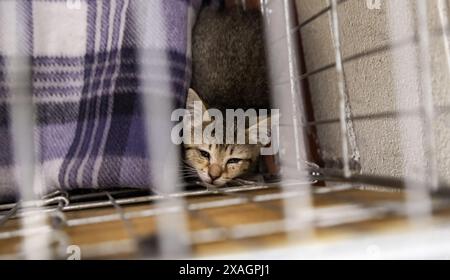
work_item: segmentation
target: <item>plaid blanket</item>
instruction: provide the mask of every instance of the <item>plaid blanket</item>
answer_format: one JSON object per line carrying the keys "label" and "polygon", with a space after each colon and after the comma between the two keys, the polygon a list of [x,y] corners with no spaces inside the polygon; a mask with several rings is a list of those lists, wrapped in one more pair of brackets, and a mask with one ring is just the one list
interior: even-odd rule
{"label": "plaid blanket", "polygon": [[[189,55],[190,35],[196,14],[201,4],[201,0],[0,0],[0,200],[16,195],[14,176],[14,157],[12,152],[9,115],[10,95],[5,67],[14,47],[8,27],[14,24],[7,19],[21,20],[26,23],[27,47],[31,58],[32,76],[32,90],[36,106],[37,117],[35,131],[43,182],[49,190],[60,189],[126,187],[145,187],[149,185],[148,159],[139,89],[139,79],[137,63],[138,51],[150,53],[151,60],[146,62],[153,70],[145,74],[145,79],[153,80],[155,85],[162,82],[169,82],[172,90],[166,93],[182,104],[190,82],[190,60]],[[171,72],[165,76],[158,68],[162,57],[168,57]],[[142,4],[147,14],[142,15]],[[8,19],[1,17],[8,12]],[[144,35],[143,27],[148,28]]]}

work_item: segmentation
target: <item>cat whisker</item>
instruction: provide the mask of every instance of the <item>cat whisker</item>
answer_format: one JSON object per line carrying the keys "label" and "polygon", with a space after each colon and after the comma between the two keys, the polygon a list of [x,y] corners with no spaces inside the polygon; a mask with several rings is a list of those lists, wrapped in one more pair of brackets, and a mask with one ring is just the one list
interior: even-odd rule
{"label": "cat whisker", "polygon": [[181,171],[194,171],[197,169],[191,168],[182,168]]}
{"label": "cat whisker", "polygon": [[182,177],[198,177],[198,175],[196,174],[186,174],[182,175]]}
{"label": "cat whisker", "polygon": [[198,173],[190,172],[192,173],[185,173],[182,175],[187,176],[198,176]]}
{"label": "cat whisker", "polygon": [[198,179],[198,176],[194,174],[188,174],[184,175],[182,177],[187,178],[191,177],[189,178],[193,178],[197,177]]}
{"label": "cat whisker", "polygon": [[191,167],[184,167],[180,170],[195,170],[195,168]]}
{"label": "cat whisker", "polygon": [[183,170],[179,170],[182,171],[197,171],[194,169],[181,169]]}
{"label": "cat whisker", "polygon": [[197,171],[194,169],[184,169],[180,170],[180,172],[188,172]]}

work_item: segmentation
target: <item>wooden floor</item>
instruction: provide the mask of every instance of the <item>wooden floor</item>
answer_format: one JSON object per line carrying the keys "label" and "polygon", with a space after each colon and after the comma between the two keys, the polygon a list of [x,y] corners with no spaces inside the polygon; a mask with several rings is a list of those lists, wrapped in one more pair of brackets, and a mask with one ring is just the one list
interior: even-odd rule
{"label": "wooden floor", "polygon": [[[312,232],[302,240],[294,241],[290,237],[295,236],[296,231],[288,233],[282,231],[256,237],[196,243],[188,246],[191,256],[202,257],[224,253],[247,252],[253,249],[269,248],[289,245],[292,242],[309,242],[313,241],[328,242],[335,240],[343,240],[359,235],[408,230],[407,220],[400,215],[385,215],[359,221],[342,223],[337,225],[315,224]],[[61,231],[67,238],[69,244],[80,246],[83,258],[132,258],[149,257],[138,253],[137,247],[148,246],[146,253],[157,249],[152,242],[155,238],[156,226],[155,217],[130,218],[128,227],[122,220],[83,225],[62,227]],[[281,200],[267,202],[249,203],[238,205],[220,207],[187,213],[188,241],[191,233],[212,228],[229,228],[262,223],[283,221],[284,217],[283,204]],[[373,191],[353,189],[325,194],[314,194],[313,199],[313,207],[317,210],[340,206],[352,206],[359,205],[362,209],[385,204],[394,204],[403,202],[405,198],[402,192]],[[118,213],[114,207],[107,207],[94,209],[64,212],[67,220],[72,220]],[[0,256],[12,257],[20,251],[20,238],[0,239]],[[206,196],[190,197],[186,203],[191,204],[213,201],[227,197],[219,194]],[[123,211],[129,213],[154,208],[156,204],[144,203],[143,204],[123,206]],[[0,229],[0,233],[20,228],[19,219],[11,219]],[[450,221],[450,210],[443,210],[434,213],[436,221]],[[258,195],[279,193],[281,189],[265,189],[244,193],[253,196]],[[107,248],[116,248],[114,253]]]}

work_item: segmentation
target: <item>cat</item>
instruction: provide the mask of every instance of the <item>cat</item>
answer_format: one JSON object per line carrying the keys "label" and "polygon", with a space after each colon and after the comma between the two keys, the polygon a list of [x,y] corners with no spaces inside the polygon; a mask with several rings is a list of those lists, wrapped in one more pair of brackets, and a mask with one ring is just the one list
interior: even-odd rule
{"label": "cat", "polygon": [[[267,128],[263,137],[270,137],[271,130],[270,129],[270,117],[256,117],[253,125],[245,127],[245,144],[236,144],[236,142],[229,144],[226,141],[225,130],[223,133],[223,138],[221,143],[219,139],[210,139],[206,142],[202,141],[198,145],[192,141],[184,144],[184,160],[186,164],[184,172],[187,177],[198,177],[205,183],[214,185],[219,187],[229,183],[237,182],[235,178],[241,178],[255,173],[259,165],[260,150],[263,146],[260,140],[261,134],[252,134],[251,131],[258,131],[257,129],[263,127]],[[208,113],[207,106],[194,90],[189,89],[186,108],[189,115],[184,116],[194,116],[195,101],[202,105],[201,107],[203,118],[201,125],[202,131],[214,120]],[[191,129],[191,135],[194,135],[195,123],[186,129]],[[237,126],[234,126],[234,131],[233,141],[237,133]],[[214,129],[211,134],[215,136]],[[223,127],[227,126],[224,123]]]}
{"label": "cat", "polygon": [[[245,11],[238,8],[226,9],[217,9],[211,6],[203,6],[199,13],[192,37],[192,84],[187,97],[186,108],[192,111],[194,102],[201,102],[203,109],[212,108],[225,112],[226,109],[270,109],[271,106],[266,67],[262,16],[259,10]],[[222,186],[235,182],[237,178],[242,178],[257,172],[260,165],[260,150],[262,146],[257,140],[258,144],[184,144],[185,171],[188,177],[198,177],[202,182],[218,186]],[[258,119],[255,125],[267,125],[270,118]],[[246,127],[247,132],[251,127]]]}

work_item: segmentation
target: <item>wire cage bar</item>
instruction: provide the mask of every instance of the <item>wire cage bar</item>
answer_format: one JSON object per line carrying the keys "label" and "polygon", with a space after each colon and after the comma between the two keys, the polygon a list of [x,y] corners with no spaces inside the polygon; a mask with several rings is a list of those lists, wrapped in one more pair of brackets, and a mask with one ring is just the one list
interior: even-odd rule
{"label": "wire cage bar", "polygon": [[[13,42],[15,52],[7,62],[7,77],[11,86],[11,107],[10,111],[11,127],[11,135],[15,161],[17,165],[15,176],[17,181],[17,186],[23,201],[38,199],[38,196],[35,191],[42,191],[40,184],[39,171],[36,167],[36,151],[33,128],[34,124],[34,113],[33,98],[31,92],[31,71],[30,62],[28,58],[30,51],[28,48],[29,42],[26,20],[23,9],[23,3],[15,3],[6,1],[3,5],[10,5],[13,9],[8,12],[2,9],[2,16],[12,29],[9,39]],[[21,245],[23,252],[25,258],[51,258],[49,249],[51,240],[51,235],[47,234],[35,234],[24,237]],[[46,213],[40,211],[40,214],[22,219],[20,225],[23,231],[33,230],[36,227],[42,227],[49,228]],[[6,222],[9,216],[17,209],[15,208],[3,218],[2,223]]]}
{"label": "wire cage bar", "polygon": [[[276,107],[280,109],[280,126],[274,133],[279,145],[280,178],[272,181],[255,181],[239,180],[239,186],[220,188],[201,182],[195,182],[195,187],[183,182],[176,167],[179,160],[177,147],[163,137],[170,139],[172,102],[166,93],[172,90],[168,84],[155,90],[151,83],[141,79],[139,88],[143,96],[143,107],[150,159],[149,172],[152,176],[152,187],[145,190],[123,189],[86,190],[80,193],[59,191],[41,195],[33,191],[40,184],[33,130],[34,114],[28,54],[20,42],[27,41],[24,25],[14,26],[23,38],[15,38],[17,52],[10,61],[9,74],[13,87],[11,115],[13,138],[21,201],[0,205],[0,259],[23,258],[66,259],[69,245],[80,246],[83,258],[159,258],[220,256],[223,251],[232,257],[273,256],[284,258],[331,258],[372,257],[373,246],[386,248],[383,258],[403,257],[409,252],[401,238],[420,240],[416,247],[425,248],[432,231],[440,238],[440,243],[433,239],[427,252],[429,257],[442,256],[450,243],[448,238],[450,187],[439,177],[434,124],[436,117],[448,111],[445,107],[436,106],[433,100],[430,49],[430,38],[441,36],[450,71],[448,1],[437,1],[440,18],[440,30],[434,30],[428,26],[428,7],[425,1],[418,0],[412,5],[403,0],[387,3],[390,36],[387,44],[348,56],[344,50],[341,10],[354,0],[329,0],[327,5],[298,23],[297,2],[290,0],[275,1],[261,0],[259,5],[263,18],[272,97]],[[395,80],[413,81],[410,85],[396,84],[393,91],[399,106],[396,112],[353,116],[350,107],[347,65],[360,59],[392,51],[392,74]],[[385,118],[400,119],[411,125],[403,126],[400,134],[405,177],[369,174],[352,169],[352,162],[359,160],[354,121]],[[336,119],[308,120],[304,114],[307,103],[302,100],[303,92],[302,82],[330,70],[335,70],[339,113]],[[327,16],[334,61],[312,70],[300,71],[301,54],[298,44],[303,30]],[[320,127],[331,124],[339,124],[342,168],[324,167],[309,161],[307,147],[310,127]],[[157,15],[162,7],[141,0],[137,17],[154,17],[154,25],[141,27],[145,31],[140,43],[144,50],[151,42],[149,28],[160,28]],[[142,51],[139,55],[141,77],[148,71],[149,53]],[[4,20],[13,14],[0,3],[0,14]],[[414,99],[416,107],[400,104],[407,98]],[[255,253],[230,254],[232,248]],[[424,132],[423,139],[414,138],[419,130]],[[169,72],[169,64],[163,56],[161,60]],[[252,6],[243,1],[246,10]],[[92,236],[91,231],[99,232],[97,237]],[[399,8],[407,12],[398,15]],[[412,72],[414,77],[404,78]]]}

